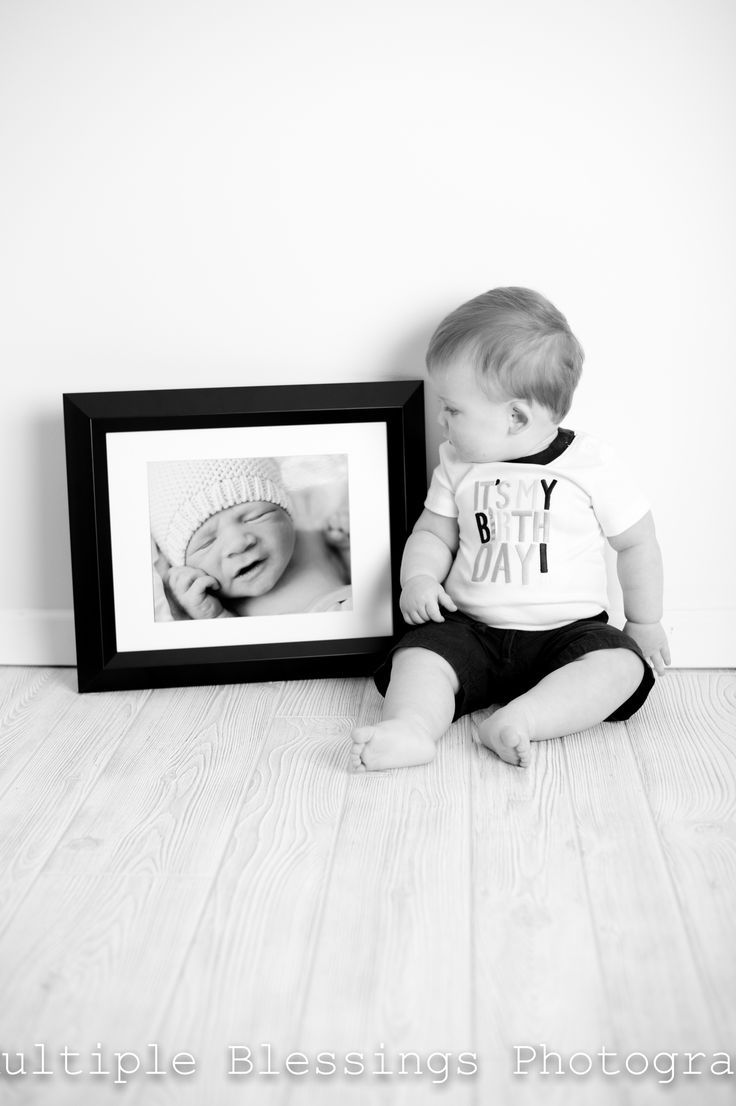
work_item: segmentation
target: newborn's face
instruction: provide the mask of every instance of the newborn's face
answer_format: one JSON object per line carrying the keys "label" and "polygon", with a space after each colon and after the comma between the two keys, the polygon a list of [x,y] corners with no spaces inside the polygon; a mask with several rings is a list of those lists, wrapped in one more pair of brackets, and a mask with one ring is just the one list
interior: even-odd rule
{"label": "newborn's face", "polygon": [[283,574],[293,554],[295,543],[294,525],[288,513],[274,504],[259,501],[242,504],[224,509],[204,522],[190,539],[186,554],[186,564],[201,569],[218,580],[221,588],[217,594],[225,598],[242,598],[262,595],[271,590]]}

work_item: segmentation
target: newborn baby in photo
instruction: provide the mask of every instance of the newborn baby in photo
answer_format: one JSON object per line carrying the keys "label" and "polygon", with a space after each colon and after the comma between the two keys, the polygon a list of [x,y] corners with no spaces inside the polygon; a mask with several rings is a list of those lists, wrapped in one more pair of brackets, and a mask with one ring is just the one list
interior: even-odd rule
{"label": "newborn baby in photo", "polygon": [[346,509],[330,516],[319,530],[298,525],[291,497],[285,488],[278,463],[272,458],[229,458],[149,463],[149,500],[152,535],[159,553],[156,564],[170,613],[162,613],[158,602],[156,619],[196,619],[315,612],[350,609],[349,535]]}

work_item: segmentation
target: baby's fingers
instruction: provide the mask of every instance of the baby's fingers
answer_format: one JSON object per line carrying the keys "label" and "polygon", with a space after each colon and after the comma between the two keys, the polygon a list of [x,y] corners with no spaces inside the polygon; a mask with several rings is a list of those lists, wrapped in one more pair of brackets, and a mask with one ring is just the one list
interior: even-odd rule
{"label": "baby's fingers", "polygon": [[420,625],[427,621],[427,615],[418,609],[413,609],[408,611],[403,611],[404,620],[411,625]]}
{"label": "baby's fingers", "polygon": [[187,566],[176,566],[170,570],[168,579],[170,587],[174,590],[176,594],[181,595],[188,591],[192,584],[200,574],[200,570],[191,568]]}
{"label": "baby's fingers", "polygon": [[454,612],[458,610],[457,605],[443,588],[439,595],[439,601],[448,611]]}
{"label": "baby's fingers", "polygon": [[217,591],[220,587],[219,581],[215,578],[206,574],[202,574],[196,576],[190,583],[187,589],[192,596],[197,597],[201,597],[205,591],[210,590]]}
{"label": "baby's fingers", "polygon": [[427,599],[419,599],[404,609],[404,616],[405,620],[413,625],[421,625],[430,620],[435,621],[444,621],[435,598],[429,598]]}
{"label": "baby's fingers", "polygon": [[426,619],[438,622],[444,622],[444,618],[440,610],[439,603],[441,601],[441,597],[435,598],[437,599],[428,600],[425,607]]}
{"label": "baby's fingers", "polygon": [[444,622],[445,619],[439,605],[452,612],[458,609],[455,603],[442,587],[439,587],[437,593],[428,598],[426,602],[425,609],[427,618],[437,622]]}
{"label": "baby's fingers", "polygon": [[654,651],[650,656],[649,660],[657,675],[660,676],[664,676],[666,672],[665,664],[670,662],[668,659],[665,663],[664,654],[665,650],[661,651]]}

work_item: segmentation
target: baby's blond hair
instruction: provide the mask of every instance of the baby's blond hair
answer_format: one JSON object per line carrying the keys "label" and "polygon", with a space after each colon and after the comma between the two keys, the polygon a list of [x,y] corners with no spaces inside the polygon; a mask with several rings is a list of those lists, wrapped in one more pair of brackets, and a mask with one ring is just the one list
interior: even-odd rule
{"label": "baby's blond hair", "polygon": [[442,321],[430,340],[426,360],[428,370],[446,366],[459,355],[469,356],[476,368],[480,385],[493,399],[500,395],[537,402],[549,410],[558,424],[569,410],[574,392],[580,378],[584,356],[583,351],[563,315],[539,293],[523,287],[507,287],[490,290],[461,305]]}

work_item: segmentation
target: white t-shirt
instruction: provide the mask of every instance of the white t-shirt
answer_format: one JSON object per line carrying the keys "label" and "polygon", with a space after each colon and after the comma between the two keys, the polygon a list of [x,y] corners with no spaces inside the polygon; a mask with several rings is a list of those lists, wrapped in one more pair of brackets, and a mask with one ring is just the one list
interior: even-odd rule
{"label": "white t-shirt", "polygon": [[604,555],[605,537],[618,535],[643,518],[650,506],[609,447],[586,434],[561,430],[552,446],[532,458],[508,462],[468,463],[459,460],[455,448],[445,441],[440,448],[440,462],[433,476],[424,506],[437,514],[458,519],[460,547],[444,586],[459,608],[471,617],[492,626],[513,629],[550,629],[599,614],[607,606],[607,577]]}

